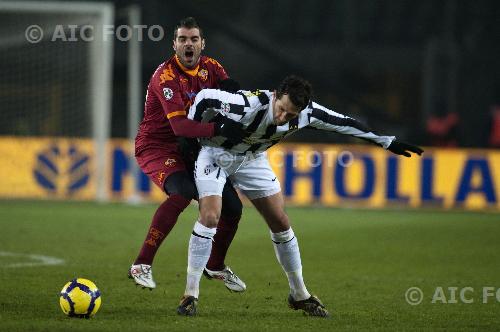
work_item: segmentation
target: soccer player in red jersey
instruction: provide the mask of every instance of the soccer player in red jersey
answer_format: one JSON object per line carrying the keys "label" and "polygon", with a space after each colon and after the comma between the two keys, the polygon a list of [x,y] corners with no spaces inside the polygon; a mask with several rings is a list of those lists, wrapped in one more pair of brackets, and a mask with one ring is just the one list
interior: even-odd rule
{"label": "soccer player in red jersey", "polygon": [[[206,45],[201,30],[194,18],[189,17],[181,20],[174,30],[173,48],[176,54],[156,68],[148,86],[143,119],[139,127],[135,143],[135,155],[141,170],[158,186],[168,194],[168,198],[159,206],[154,215],[148,233],[138,256],[129,271],[129,275],[138,285],[152,289],[156,287],[152,274],[151,266],[156,252],[177,221],[179,215],[190,203],[191,199],[197,199],[197,193],[193,178],[193,170],[197,152],[190,152],[192,142],[186,139],[180,143],[178,138],[207,138],[220,135],[237,140],[241,139],[245,134],[240,123],[224,119],[220,122],[202,123],[187,119],[187,110],[198,92],[204,88],[219,88],[228,82],[228,76],[223,67],[216,60],[200,54]],[[229,289],[235,291],[245,291],[246,285],[223,262],[230,244],[236,232],[241,215],[242,204],[232,185],[228,184],[223,191],[223,207],[217,234],[210,259],[204,272],[207,277],[222,280]]]}

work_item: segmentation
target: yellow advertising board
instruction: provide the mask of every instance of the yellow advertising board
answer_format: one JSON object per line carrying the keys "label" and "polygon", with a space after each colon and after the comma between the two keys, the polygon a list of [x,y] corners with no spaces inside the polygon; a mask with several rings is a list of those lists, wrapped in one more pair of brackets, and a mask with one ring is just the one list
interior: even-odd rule
{"label": "yellow advertising board", "polygon": [[26,138],[2,137],[0,141],[0,155],[2,159],[0,166],[0,197],[17,198],[41,198],[56,199],[60,198],[71,199],[94,199],[96,192],[95,183],[93,179],[94,167],[93,155],[94,147],[91,140],[77,139],[43,138]]}
{"label": "yellow advertising board", "polygon": [[408,158],[394,155],[378,147],[351,145],[304,145],[278,145],[269,152],[269,159],[281,183],[283,192],[288,202],[300,205],[308,205],[316,203],[326,206],[344,206],[384,207],[393,205],[417,207],[423,206],[445,208],[490,209],[500,209],[499,195],[500,185],[500,151],[492,150],[458,149],[436,149],[428,148],[421,157],[415,156]]}
{"label": "yellow advertising board", "polygon": [[[279,144],[268,151],[268,158],[280,181],[283,193],[288,204],[303,206],[316,205],[338,207],[358,206],[374,208],[392,206],[413,207],[458,208],[500,211],[500,151],[472,149],[427,149],[422,157],[407,158],[394,155],[378,147],[362,145]],[[0,137],[0,154],[2,158],[0,184],[0,198],[94,199],[96,193],[94,161],[94,147],[92,141],[83,139],[27,138]],[[111,140],[108,145],[108,193],[113,200],[128,200],[134,192],[148,200],[159,201],[165,198],[160,189],[155,187],[144,174],[140,173],[135,177],[131,175],[130,159],[132,144],[126,140]]]}

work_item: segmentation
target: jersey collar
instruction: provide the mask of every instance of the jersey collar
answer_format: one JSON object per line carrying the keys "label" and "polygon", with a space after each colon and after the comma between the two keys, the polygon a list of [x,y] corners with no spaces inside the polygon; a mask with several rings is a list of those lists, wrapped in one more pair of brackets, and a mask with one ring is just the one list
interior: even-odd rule
{"label": "jersey collar", "polygon": [[187,74],[191,76],[196,76],[198,72],[199,68],[199,62],[198,64],[195,68],[191,69],[186,68],[179,60],[176,54],[175,56],[175,60],[180,69],[186,73]]}

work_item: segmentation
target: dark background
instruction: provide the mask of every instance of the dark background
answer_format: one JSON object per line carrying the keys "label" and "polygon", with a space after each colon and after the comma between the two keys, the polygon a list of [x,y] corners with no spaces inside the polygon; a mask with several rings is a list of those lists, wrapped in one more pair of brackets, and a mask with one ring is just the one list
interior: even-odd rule
{"label": "dark background", "polygon": [[[187,16],[194,16],[204,31],[206,39],[205,54],[218,60],[232,77],[239,81],[243,89],[274,89],[287,74],[298,74],[310,80],[315,90],[315,101],[338,112],[352,116],[366,123],[377,131],[422,145],[477,147],[500,147],[500,1],[490,0],[462,1],[458,0],[332,0],[260,0],[246,1],[196,0],[148,1],[114,1],[116,13],[115,25],[126,24],[124,7],[135,4],[142,8],[142,25],[162,25],[165,30],[165,39],[156,43],[145,38],[141,45],[142,49],[143,96],[150,77],[158,65],[172,55],[172,36],[175,23]],[[127,137],[127,43],[115,39],[112,137]],[[291,139],[312,142],[347,142],[350,138],[335,134],[307,131],[295,135]]]}
{"label": "dark background", "polygon": [[[313,83],[316,101],[341,113],[348,114],[366,122],[374,129],[425,145],[488,146],[492,128],[493,108],[500,103],[500,1],[437,1],[433,0],[411,1],[380,0],[376,1],[349,0],[323,1],[278,0],[268,1],[150,1],[115,1],[118,16],[121,8],[129,4],[139,4],[142,9],[142,22],[147,25],[159,24],[165,27],[166,38],[164,42],[143,42],[143,69],[144,87],[158,64],[172,54],[172,34],[175,23],[184,16],[194,16],[204,30],[207,44],[206,54],[219,60],[231,76],[240,82],[244,89],[265,88],[272,89],[289,73],[301,74]],[[116,48],[114,115],[123,113],[125,97],[120,91],[125,91],[126,51],[124,43],[117,41]],[[312,141],[343,141],[347,139],[337,134],[333,137],[307,132],[293,139]],[[124,136],[126,124],[124,120],[114,122],[113,136]],[[458,114],[458,123],[446,130],[446,116],[450,113]],[[429,121],[443,128],[441,135],[432,130]]]}

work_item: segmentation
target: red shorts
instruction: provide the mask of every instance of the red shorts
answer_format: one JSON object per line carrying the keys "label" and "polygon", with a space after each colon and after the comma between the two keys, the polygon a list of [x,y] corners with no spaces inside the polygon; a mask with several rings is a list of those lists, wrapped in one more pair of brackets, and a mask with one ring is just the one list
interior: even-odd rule
{"label": "red shorts", "polygon": [[177,143],[163,147],[149,147],[137,153],[136,154],[136,159],[142,171],[164,192],[164,181],[170,175],[179,171],[189,171],[180,152]]}

